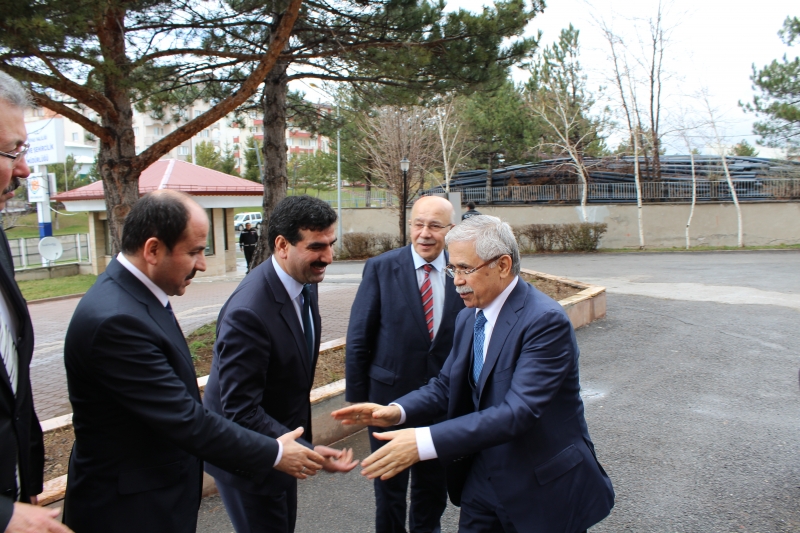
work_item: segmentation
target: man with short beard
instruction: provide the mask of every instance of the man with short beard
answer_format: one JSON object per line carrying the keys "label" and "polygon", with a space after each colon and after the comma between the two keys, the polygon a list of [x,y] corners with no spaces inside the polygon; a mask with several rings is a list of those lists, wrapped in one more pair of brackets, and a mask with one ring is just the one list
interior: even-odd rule
{"label": "man with short beard", "polygon": [[[251,270],[220,311],[212,365],[203,401],[209,411],[219,414],[250,430],[273,437],[299,426],[305,430],[301,443],[312,449],[312,437],[310,396],[320,344],[321,323],[318,305],[317,284],[323,280],[326,268],[333,260],[336,214],[326,202],[306,195],[285,198],[276,206],[269,219],[268,240],[272,257]],[[258,481],[240,473],[231,473],[209,462],[205,470],[215,478],[221,498],[237,533],[290,533],[294,531],[297,505],[297,484],[293,477],[278,472]],[[339,458],[326,461],[323,467],[327,472],[349,472],[357,463],[352,461],[352,451],[339,452],[323,446],[315,446],[314,450],[327,457]]]}
{"label": "man with short beard", "polygon": [[325,458],[294,441],[303,433],[301,428],[271,437],[249,431],[203,408],[189,349],[171,307],[169,296],[182,295],[197,271],[204,271],[208,224],[205,210],[183,193],[160,189],[141,198],[126,217],[121,240],[121,251],[78,304],[66,334],[64,356],[76,440],[70,460],[64,510],[65,523],[80,533],[194,533],[201,496],[203,460],[257,481],[267,478],[274,470],[302,479],[320,469]]}

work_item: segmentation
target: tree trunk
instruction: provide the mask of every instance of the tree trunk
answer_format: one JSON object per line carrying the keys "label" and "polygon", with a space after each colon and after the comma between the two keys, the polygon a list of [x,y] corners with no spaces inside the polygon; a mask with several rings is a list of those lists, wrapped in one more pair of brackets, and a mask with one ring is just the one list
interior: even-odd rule
{"label": "tree trunk", "polygon": [[492,176],[492,169],[493,155],[495,154],[490,154],[488,157],[488,163],[486,183],[486,203],[487,205],[492,203],[492,189],[493,185]]}
{"label": "tree trunk", "polygon": [[265,78],[262,101],[264,112],[264,141],[263,145],[264,165],[263,185],[264,189],[263,207],[262,230],[251,264],[251,269],[261,263],[270,255],[267,231],[270,216],[275,207],[286,195],[288,181],[286,159],[287,148],[285,139],[286,121],[286,106],[288,85],[286,76],[287,64],[279,62]]}
{"label": "tree trunk", "polygon": [[643,227],[642,206],[642,197],[640,172],[639,157],[638,130],[634,137],[634,174],[637,198],[637,213],[639,237],[639,248],[644,250],[645,244]]}
{"label": "tree trunk", "polygon": [[372,187],[371,178],[371,173],[368,172],[366,175],[365,196],[365,207],[371,207],[371,185]]}

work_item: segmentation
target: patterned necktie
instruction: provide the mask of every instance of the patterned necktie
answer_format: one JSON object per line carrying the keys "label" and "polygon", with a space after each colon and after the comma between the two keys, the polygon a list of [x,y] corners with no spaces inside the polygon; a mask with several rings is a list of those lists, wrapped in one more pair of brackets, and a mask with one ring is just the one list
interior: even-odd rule
{"label": "patterned necktie", "polygon": [[302,321],[305,339],[309,356],[313,364],[314,355],[313,357],[314,339],[313,330],[311,322],[310,311],[310,305],[311,301],[310,294],[310,285],[305,283],[301,292],[302,298]]}
{"label": "patterned necktie", "polygon": [[422,267],[424,271],[424,278],[420,290],[424,314],[431,341],[434,337],[434,310],[433,293],[430,278],[429,276],[432,269],[432,264],[426,264]]}
{"label": "patterned necktie", "polygon": [[483,346],[484,348],[485,333],[484,328],[486,320],[482,310],[477,313],[474,328],[473,355],[473,375],[476,386],[479,382],[480,375],[484,364]]}

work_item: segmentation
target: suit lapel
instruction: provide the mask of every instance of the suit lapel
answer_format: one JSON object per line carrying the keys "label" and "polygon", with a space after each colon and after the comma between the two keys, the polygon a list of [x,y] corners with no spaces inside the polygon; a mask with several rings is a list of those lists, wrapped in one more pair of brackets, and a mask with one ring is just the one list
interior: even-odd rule
{"label": "suit lapel", "polygon": [[406,298],[411,315],[418,326],[422,334],[430,341],[430,336],[425,319],[425,317],[414,265],[413,257],[411,253],[411,245],[408,246],[402,250],[397,261],[394,265],[393,272],[397,285]]}
{"label": "suit lapel", "polygon": [[[311,368],[311,356],[308,352],[302,327],[293,302],[290,298],[274,267],[270,258],[265,269],[265,275],[269,286],[271,290],[276,303],[280,306],[280,314],[292,334],[299,354],[301,354],[301,363],[310,381],[312,375]],[[316,299],[314,296],[315,291],[312,291],[312,299],[311,304],[313,307]],[[319,334],[319,330],[315,328],[315,333],[316,338]],[[312,314],[318,317],[318,307],[316,312]],[[319,327],[315,318],[315,327]]]}
{"label": "suit lapel", "polygon": [[455,343],[453,348],[456,354],[456,359],[453,364],[450,376],[450,401],[449,418],[460,416],[472,409],[472,394],[468,376],[471,371],[472,361],[472,342],[475,319],[475,313],[472,309],[465,320],[463,333],[460,337],[454,339]]}
{"label": "suit lapel", "polygon": [[146,306],[148,313],[153,320],[164,333],[179,353],[183,355],[182,361],[191,371],[191,375],[195,375],[191,355],[182,332],[169,312],[149,289],[114,258],[105,270],[109,276],[141,303]]}
{"label": "suit lapel", "polygon": [[510,333],[518,320],[518,310],[524,306],[525,297],[527,293],[527,283],[519,277],[517,283],[501,309],[494,327],[481,374],[479,379],[478,390],[482,391],[488,377],[496,363],[504,345]]}
{"label": "suit lapel", "polygon": [[[32,330],[27,305],[14,279],[14,269],[7,237],[0,226],[0,279],[10,312],[16,314],[18,319],[17,332],[12,332],[15,336],[14,340],[17,350],[17,370],[18,388],[16,401],[21,402],[25,395],[20,393],[23,384],[27,383],[29,376],[29,366],[32,353],[22,349],[24,344],[28,341],[32,342]],[[14,397],[13,391],[10,380],[4,365],[0,363],[0,380],[4,384],[10,399]]]}

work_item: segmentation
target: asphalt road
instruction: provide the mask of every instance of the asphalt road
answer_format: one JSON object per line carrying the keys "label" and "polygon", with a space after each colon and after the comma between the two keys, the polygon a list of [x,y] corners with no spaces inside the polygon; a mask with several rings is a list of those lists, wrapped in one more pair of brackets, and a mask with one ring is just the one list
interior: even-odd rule
{"label": "asphalt road", "polygon": [[[800,251],[772,252],[562,255],[525,257],[523,264],[528,268],[609,286],[608,317],[576,332],[581,349],[581,379],[590,433],[617,492],[616,506],[609,517],[591,530],[595,532],[800,532],[800,391],[798,384],[800,341]],[[345,476],[321,475],[300,484],[297,533],[372,531],[374,508],[371,485],[355,472]],[[207,498],[201,506],[199,532],[228,532],[232,529],[218,498]],[[332,265],[330,274],[357,278],[362,266],[356,262]],[[449,508],[443,520],[443,532],[456,532],[457,509]],[[360,458],[367,455],[366,437],[357,435],[349,440]]]}

